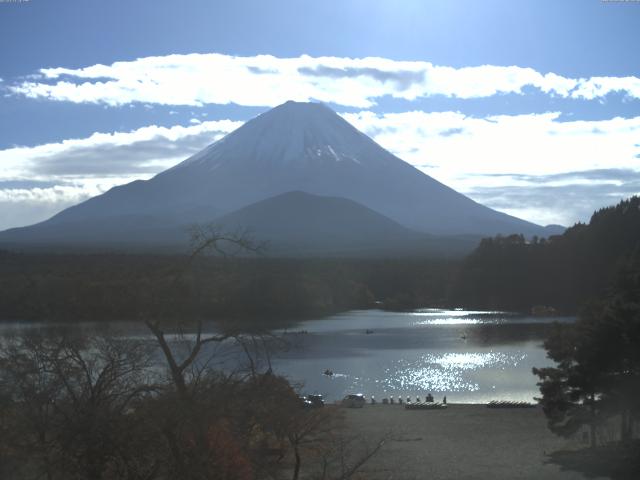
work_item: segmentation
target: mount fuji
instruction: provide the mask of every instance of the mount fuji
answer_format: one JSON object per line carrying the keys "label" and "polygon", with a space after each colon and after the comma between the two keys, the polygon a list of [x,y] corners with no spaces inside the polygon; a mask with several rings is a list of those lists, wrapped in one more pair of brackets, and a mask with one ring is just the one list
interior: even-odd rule
{"label": "mount fuji", "polygon": [[[0,233],[0,243],[23,246],[36,245],[124,248],[129,245],[168,246],[184,245],[187,239],[186,228],[193,223],[211,222],[253,229],[258,237],[263,232],[276,244],[293,246],[303,231],[312,231],[317,238],[333,238],[332,252],[340,249],[347,237],[350,248],[357,248],[359,241],[403,248],[434,236],[480,236],[517,233],[545,236],[556,232],[488,208],[451,189],[391,154],[323,104],[289,101],[260,115],[186,160],[146,181],[136,181],[117,187],[68,209],[41,223]],[[311,229],[309,219],[315,219]]]}

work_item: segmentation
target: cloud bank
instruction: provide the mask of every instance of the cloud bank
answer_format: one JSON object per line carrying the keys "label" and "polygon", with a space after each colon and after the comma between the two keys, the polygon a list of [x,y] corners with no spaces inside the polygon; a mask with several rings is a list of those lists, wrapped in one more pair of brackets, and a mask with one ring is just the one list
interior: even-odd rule
{"label": "cloud bank", "polygon": [[92,103],[117,106],[138,102],[150,104],[202,106],[208,104],[237,104],[243,106],[275,106],[288,100],[305,101],[319,101],[357,108],[370,108],[382,97],[388,96],[409,101],[439,95],[464,99],[487,97],[502,94],[522,94],[525,88],[533,88],[552,96],[588,100],[601,99],[614,92],[622,93],[631,99],[640,99],[640,79],[636,77],[614,77],[568,78],[551,72],[543,73],[526,67],[485,65],[457,68],[436,65],[422,61],[398,61],[382,58],[309,57],[280,58],[269,55],[242,57],[211,53],[147,57],[105,65],[99,64],[78,69],[58,68],[42,68],[35,77],[7,86],[11,93],[27,97],[79,103]]}
{"label": "cloud bank", "polygon": [[427,113],[422,111],[382,114],[364,111],[342,115],[349,121],[396,155],[449,186],[488,206],[543,225],[553,223],[571,225],[577,220],[588,221],[593,211],[640,192],[640,117],[590,121],[559,121],[560,113],[490,116],[483,118],[470,117],[458,112]]}
{"label": "cloud bank", "polygon": [[105,192],[111,188],[138,179],[146,179],[199,151],[225,134],[239,127],[243,123],[227,120],[203,122],[195,125],[167,127],[151,126],[141,128],[131,132],[97,133],[83,139],[74,139],[31,147],[17,147],[0,151],[0,230],[11,227],[28,225],[46,219],[65,208]]}

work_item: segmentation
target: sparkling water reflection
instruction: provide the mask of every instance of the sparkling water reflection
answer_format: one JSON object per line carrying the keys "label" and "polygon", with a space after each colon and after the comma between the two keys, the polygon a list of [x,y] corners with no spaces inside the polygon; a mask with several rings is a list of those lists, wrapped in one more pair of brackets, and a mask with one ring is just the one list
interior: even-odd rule
{"label": "sparkling water reflection", "polygon": [[[306,334],[298,335],[293,349],[275,358],[276,370],[302,385],[304,391],[323,393],[330,399],[337,399],[349,392],[361,392],[368,396],[422,397],[427,393],[446,395],[451,402],[484,402],[494,399],[502,399],[532,401],[538,394],[536,379],[531,372],[532,367],[550,365],[541,342],[553,321],[570,322],[572,318],[521,317],[510,313],[426,309],[408,313],[373,311],[354,311],[321,320],[305,322],[299,326]],[[334,376],[322,375],[325,369],[333,370]]]}
{"label": "sparkling water reflection", "polygon": [[488,352],[486,353],[450,353],[442,355],[425,354],[416,362],[410,362],[405,359],[398,360],[396,365],[386,369],[384,385],[388,391],[397,390],[448,392],[474,392],[480,389],[479,383],[470,381],[465,375],[465,370],[474,370],[484,368],[504,368],[510,365],[516,365],[525,358],[525,354],[508,354],[497,352]]}
{"label": "sparkling water reflection", "polygon": [[[298,323],[293,331],[280,331],[289,341],[289,348],[276,354],[272,359],[273,371],[286,376],[305,393],[322,393],[330,400],[341,399],[346,393],[361,392],[368,396],[423,397],[429,392],[437,397],[446,395],[449,401],[479,403],[496,399],[531,401],[539,394],[531,368],[551,365],[541,344],[553,322],[573,322],[572,317],[525,317],[503,312],[422,309],[414,312],[389,312],[378,310],[352,311],[326,318]],[[125,337],[154,340],[143,324],[113,324]],[[40,324],[5,323],[0,326],[0,337],[26,329],[51,327]],[[86,323],[72,327],[98,331],[104,328],[104,324]],[[323,375],[326,369],[332,370],[333,376]],[[208,346],[208,355],[213,347]]]}

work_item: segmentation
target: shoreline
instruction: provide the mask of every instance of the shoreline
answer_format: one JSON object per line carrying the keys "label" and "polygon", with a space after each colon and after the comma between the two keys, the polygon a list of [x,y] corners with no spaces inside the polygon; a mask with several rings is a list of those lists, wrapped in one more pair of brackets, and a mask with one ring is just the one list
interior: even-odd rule
{"label": "shoreline", "polygon": [[399,405],[367,405],[360,409],[340,408],[344,412],[346,428],[349,432],[362,437],[364,442],[373,442],[387,436],[384,447],[363,467],[361,478],[373,480],[392,479],[397,480],[430,479],[540,479],[551,480],[562,479],[575,480],[601,478],[605,477],[586,476],[579,472],[568,470],[561,465],[554,463],[551,455],[555,452],[579,450],[585,446],[578,438],[566,439],[554,435],[547,429],[545,417],[540,407],[526,408],[489,408],[484,404],[450,403],[445,410],[408,410]]}

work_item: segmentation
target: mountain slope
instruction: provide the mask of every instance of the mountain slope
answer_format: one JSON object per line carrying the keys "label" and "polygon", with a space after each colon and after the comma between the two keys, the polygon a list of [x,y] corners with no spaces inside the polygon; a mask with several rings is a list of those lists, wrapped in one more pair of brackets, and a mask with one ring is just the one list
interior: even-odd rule
{"label": "mountain slope", "polygon": [[[266,254],[270,256],[306,256],[310,255],[372,257],[388,254],[398,255],[439,256],[459,257],[471,252],[481,239],[476,236],[435,236],[413,231],[382,215],[353,201],[341,198],[311,195],[304,192],[289,192],[252,204],[218,218],[212,223],[227,232],[245,231],[258,242],[267,244]],[[38,235],[24,241],[22,228],[3,232],[3,245],[12,248],[45,250],[50,247],[58,251],[97,250],[162,251],[183,250],[189,244],[191,223],[185,222],[165,223],[162,219],[148,215],[132,215],[69,221],[61,223],[46,222],[38,227]]]}
{"label": "mountain slope", "polygon": [[[125,234],[131,218],[150,219],[167,227],[210,220],[256,202],[290,191],[301,191],[316,195],[345,198],[361,204],[411,229],[433,234],[457,235],[461,234],[484,235],[517,233],[544,235],[544,230],[539,226],[487,208],[429,177],[382,148],[327,107],[321,104],[288,102],[257,117],[187,160],[147,181],[137,181],[114,188],[104,194],[67,209],[42,224],[8,232],[14,241],[31,241],[57,228],[69,237],[83,238],[83,224],[101,224],[102,220]],[[118,217],[124,218],[122,227],[118,225]],[[0,233],[0,242],[8,237]]]}
{"label": "mountain slope", "polygon": [[369,255],[378,253],[431,254],[461,255],[472,250],[479,238],[463,238],[437,237],[413,231],[382,215],[353,201],[341,198],[316,196],[302,192],[289,192],[252,204],[220,218],[215,222],[230,230],[248,228],[254,237],[269,242],[269,252],[293,254],[311,253],[316,254],[338,254]]}

